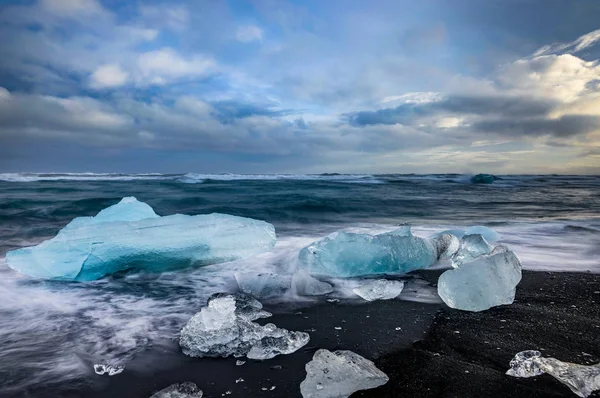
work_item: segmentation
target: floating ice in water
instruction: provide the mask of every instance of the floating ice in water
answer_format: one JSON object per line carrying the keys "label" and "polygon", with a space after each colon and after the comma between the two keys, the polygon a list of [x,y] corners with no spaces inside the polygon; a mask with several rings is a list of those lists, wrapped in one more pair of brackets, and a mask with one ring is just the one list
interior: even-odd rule
{"label": "floating ice in water", "polygon": [[302,249],[299,254],[301,266],[312,275],[320,275],[336,277],[350,277],[379,274],[402,274],[418,269],[427,268],[436,262],[438,258],[437,247],[431,240],[413,236],[409,227],[404,227],[394,231],[374,236],[366,234],[361,234],[338,231]]}
{"label": "floating ice in water", "polygon": [[489,254],[480,256],[468,263],[463,264],[458,268],[444,272],[438,280],[438,294],[447,305],[453,308],[471,311],[482,311],[498,305],[511,304],[514,300],[517,285],[521,279],[521,263],[516,254],[504,246],[499,245]]}
{"label": "floating ice in water", "polygon": [[92,367],[94,367],[94,372],[99,375],[103,375],[106,374],[110,376],[116,375],[121,373],[124,371],[124,367],[119,365],[100,364],[96,364]]}
{"label": "floating ice in water", "polygon": [[262,310],[262,305],[251,297],[241,294],[233,295],[219,294],[211,297],[208,301],[208,305],[190,319],[181,332],[180,345],[184,354],[194,357],[226,357],[232,355],[236,357],[246,356],[251,359],[269,359],[281,354],[291,354],[308,343],[309,337],[308,333],[290,331],[278,328],[273,324],[262,326],[252,321],[262,317],[270,316],[270,314]]}
{"label": "floating ice in water", "polygon": [[239,288],[242,292],[258,298],[270,298],[284,295],[291,287],[291,276],[277,274],[275,273],[264,273],[236,272],[234,275]]}
{"label": "floating ice in water", "polygon": [[53,238],[35,246],[9,251],[5,258],[10,267],[24,274],[35,277],[49,279],[85,281],[95,280],[117,272],[132,269],[159,272],[236,260],[269,250],[274,246],[276,239],[274,227],[267,222],[217,213],[191,216],[178,214],[161,217],[156,215],[150,206],[130,196],[103,210],[94,217],[83,217],[74,219]]}
{"label": "floating ice in water", "polygon": [[493,246],[489,245],[482,235],[477,234],[475,235],[465,235],[460,242],[460,247],[451,258],[452,267],[456,268],[465,263],[472,261],[478,257],[488,254],[493,250]]}
{"label": "floating ice in water", "polygon": [[292,277],[292,286],[295,290],[295,294],[303,296],[316,296],[323,295],[331,293],[333,289],[332,285],[326,282],[317,279],[311,276],[304,270],[298,270]]}
{"label": "floating ice in water", "polygon": [[319,349],[314,355],[312,360],[305,365],[307,374],[306,379],[299,385],[303,398],[332,398],[347,397],[356,391],[375,388],[385,384],[389,380],[388,376],[375,367],[372,362],[350,351],[342,350],[331,352],[325,349]]}
{"label": "floating ice in water", "polygon": [[153,394],[150,398],[202,398],[203,394],[202,390],[199,389],[195,383],[189,382],[180,383],[174,384],[168,387]]}
{"label": "floating ice in water", "polygon": [[365,300],[369,301],[380,300],[387,300],[395,298],[402,292],[404,285],[404,281],[386,280],[381,279],[381,280],[368,281],[360,286],[352,290],[355,293]]}
{"label": "floating ice in water", "polygon": [[490,174],[485,174],[481,173],[483,174],[478,174],[471,177],[471,183],[478,184],[491,184],[495,181],[499,178],[495,176]]}
{"label": "floating ice in water", "polygon": [[525,378],[537,376],[546,373],[552,376],[567,386],[577,395],[584,398],[590,396],[593,391],[600,390],[600,363],[589,366],[570,363],[561,361],[551,357],[547,358],[542,357],[540,351],[529,350],[520,352],[510,361],[510,368],[505,374],[515,377],[520,377]]}

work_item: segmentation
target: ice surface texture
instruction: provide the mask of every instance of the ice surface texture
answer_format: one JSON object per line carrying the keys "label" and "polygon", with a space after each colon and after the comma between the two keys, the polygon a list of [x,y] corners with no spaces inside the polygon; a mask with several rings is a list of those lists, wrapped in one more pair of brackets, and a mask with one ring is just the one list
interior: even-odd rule
{"label": "ice surface texture", "polygon": [[155,214],[151,207],[129,196],[98,213],[96,217],[82,217],[74,219],[53,238],[35,246],[9,251],[6,256],[7,263],[12,268],[24,274],[39,278],[76,281],[90,281],[124,270],[139,270],[159,272],[236,260],[269,250],[274,246],[276,239],[274,227],[266,222],[217,213],[191,216],[178,214],[160,217]]}
{"label": "ice surface texture", "polygon": [[324,295],[332,292],[333,288],[329,283],[321,281],[311,276],[301,269],[292,275],[286,275],[271,273],[261,273],[239,272],[234,274],[236,281],[241,292],[251,295],[258,298],[266,298],[279,297],[290,292],[300,296],[313,296]]}
{"label": "ice surface texture", "polygon": [[202,398],[203,394],[202,390],[199,389],[195,383],[189,382],[180,383],[174,384],[168,387],[153,394],[150,398]]}
{"label": "ice surface texture", "polygon": [[358,287],[353,289],[354,294],[355,293],[365,300],[369,301],[380,300],[388,300],[397,297],[402,292],[404,285],[404,281],[386,280],[376,280],[372,281],[364,281],[367,282]]}
{"label": "ice surface texture", "polygon": [[493,250],[493,247],[484,239],[482,235],[477,234],[475,235],[465,235],[460,242],[460,248],[451,256],[452,266],[456,268],[465,263],[472,261],[476,258],[483,255],[488,254]]}
{"label": "ice surface texture", "polygon": [[290,331],[278,328],[273,324],[262,326],[252,321],[261,318],[265,318],[272,314],[262,310],[262,305],[256,299],[244,294],[229,295],[225,294],[217,294],[208,299],[208,305],[190,319],[181,332],[180,345],[184,354],[194,357],[226,357],[232,355],[236,357],[246,356],[251,359],[269,359],[281,354],[291,354],[308,343],[309,337],[308,333]]}
{"label": "ice surface texture", "polygon": [[520,352],[510,361],[510,368],[505,374],[515,377],[522,377],[524,378],[537,376],[546,373],[552,376],[567,386],[577,395],[584,398],[590,396],[593,391],[600,390],[600,364],[597,364],[589,366],[563,362],[554,358],[544,358],[539,351],[529,350]]}
{"label": "ice surface texture", "polygon": [[331,352],[325,349],[319,349],[314,355],[312,360],[305,366],[307,374],[306,379],[301,383],[300,388],[303,398],[334,398],[347,397],[356,391],[375,388],[385,384],[389,380],[388,376],[375,367],[372,362],[350,351],[342,350]]}
{"label": "ice surface texture", "polygon": [[516,254],[500,244],[490,254],[482,255],[467,263],[461,264],[458,268],[444,272],[438,280],[438,294],[447,305],[453,308],[471,311],[482,311],[498,305],[511,304],[514,300],[517,285],[521,279],[521,263]]}
{"label": "ice surface texture", "polygon": [[119,374],[123,372],[125,368],[124,367],[119,365],[101,364],[96,364],[92,367],[94,367],[94,372],[99,375],[102,375],[106,374],[109,376],[113,376]]}
{"label": "ice surface texture", "polygon": [[438,246],[433,240],[413,236],[409,227],[404,227],[394,231],[373,236],[366,234],[361,234],[338,231],[302,249],[299,254],[300,264],[308,272],[313,275],[321,275],[335,277],[351,277],[381,274],[403,274],[418,269],[428,268],[439,259]]}

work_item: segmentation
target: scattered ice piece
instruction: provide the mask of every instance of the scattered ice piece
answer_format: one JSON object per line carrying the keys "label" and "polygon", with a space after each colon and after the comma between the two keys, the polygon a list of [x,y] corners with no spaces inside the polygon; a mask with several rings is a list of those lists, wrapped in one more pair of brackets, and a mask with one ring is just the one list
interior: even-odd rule
{"label": "scattered ice piece", "polygon": [[370,361],[350,351],[342,350],[331,352],[325,349],[320,349],[314,355],[312,360],[305,365],[307,374],[306,379],[301,383],[300,388],[303,398],[328,398],[347,397],[356,391],[375,388],[387,383],[389,378]]}
{"label": "scattered ice piece", "polygon": [[268,389],[266,387],[262,387],[261,390],[263,391],[267,391]]}
{"label": "scattered ice piece", "polygon": [[284,295],[291,287],[291,277],[288,275],[282,275],[274,273],[254,273],[236,272],[234,275],[239,287],[242,292],[258,298],[270,298]]}
{"label": "scattered ice piece", "polygon": [[195,383],[189,382],[180,383],[174,384],[168,387],[153,394],[150,398],[202,398],[203,394],[202,390],[199,389]]}
{"label": "scattered ice piece", "polygon": [[514,300],[517,286],[521,279],[521,263],[516,254],[504,246],[497,246],[490,254],[481,256],[470,262],[462,265],[458,268],[446,271],[440,277],[438,281],[438,294],[447,305],[453,308],[470,311],[482,311],[498,305],[511,304]]}
{"label": "scattered ice piece", "polygon": [[245,364],[247,362],[242,360],[237,360],[236,362],[236,366],[241,366]]}
{"label": "scattered ice piece", "polygon": [[270,391],[272,391],[276,389],[276,386],[272,386],[269,390]]}
{"label": "scattered ice piece", "polygon": [[321,240],[317,241],[302,249],[299,254],[301,266],[311,275],[320,275],[336,277],[350,277],[381,274],[403,274],[418,269],[428,268],[436,262],[438,258],[437,248],[431,240],[413,236],[409,227],[404,227],[394,231],[377,235],[360,234],[341,231],[335,232]]}
{"label": "scattered ice piece", "polygon": [[395,330],[397,331],[399,331],[403,328],[400,327],[396,327]]}
{"label": "scattered ice piece", "polygon": [[228,390],[228,391],[225,392],[224,395],[231,395],[232,393],[232,392]]}
{"label": "scattered ice piece", "polygon": [[316,296],[323,295],[331,293],[333,289],[332,285],[326,282],[317,279],[313,277],[303,270],[298,270],[292,277],[292,287],[297,295],[306,296]]}
{"label": "scattered ice piece", "polygon": [[380,300],[387,300],[392,299],[400,295],[404,286],[404,281],[390,280],[381,279],[377,280],[369,281],[354,289],[352,291],[365,300],[369,301]]}
{"label": "scattered ice piece", "polygon": [[343,328],[341,327],[334,327],[335,330],[340,330]]}
{"label": "scattered ice piece", "polygon": [[123,367],[125,366],[118,365],[100,364],[96,364],[93,366],[96,374],[101,375],[108,374],[106,375],[111,376],[119,374],[123,372],[125,368]]}
{"label": "scattered ice piece", "polygon": [[35,246],[9,251],[6,255],[7,265],[24,274],[38,278],[74,281],[92,281],[121,271],[140,270],[152,272],[170,271],[193,266],[201,266],[245,258],[271,249],[276,241],[274,226],[263,221],[217,213],[193,216],[178,214],[161,217],[156,215],[150,206],[130,196],[103,210],[94,217],[75,218],[53,238]]}
{"label": "scattered ice piece", "polygon": [[236,385],[237,384],[245,381],[244,380],[243,378],[239,378],[235,380]]}
{"label": "scattered ice piece", "polygon": [[327,299],[327,302],[332,303],[336,303],[340,301],[341,300],[337,299],[333,298],[335,299]]}
{"label": "scattered ice piece", "polygon": [[488,227],[482,226],[471,226],[464,231],[464,235],[471,235],[478,234],[483,236],[486,241],[491,243],[495,242],[501,238],[500,234],[494,230]]}
{"label": "scattered ice piece", "polygon": [[456,268],[465,263],[467,263],[483,255],[489,254],[494,248],[482,237],[484,236],[476,234],[474,235],[465,235],[460,242],[460,247],[451,258],[452,266]]}
{"label": "scattered ice piece", "polygon": [[581,397],[585,398],[590,396],[593,391],[600,390],[600,363],[589,366],[563,362],[552,357],[544,358],[539,351],[530,350],[517,353],[510,363],[510,368],[506,373],[507,375],[524,378],[537,376],[546,373],[552,376],[570,388],[572,392]]}
{"label": "scattered ice piece", "polygon": [[452,234],[446,233],[448,234],[441,234],[431,239],[435,246],[437,251],[437,258],[449,258],[457,252],[460,247],[460,243],[459,238]]}
{"label": "scattered ice piece", "polygon": [[262,305],[252,297],[241,294],[232,295],[222,294],[217,294],[208,299],[208,305],[190,319],[181,332],[180,345],[184,354],[194,357],[225,357],[229,356],[240,357],[244,355],[252,359],[269,359],[281,354],[291,354],[308,343],[309,337],[308,333],[291,331],[284,329],[278,328],[273,324],[260,325],[252,321],[270,314],[262,310]]}

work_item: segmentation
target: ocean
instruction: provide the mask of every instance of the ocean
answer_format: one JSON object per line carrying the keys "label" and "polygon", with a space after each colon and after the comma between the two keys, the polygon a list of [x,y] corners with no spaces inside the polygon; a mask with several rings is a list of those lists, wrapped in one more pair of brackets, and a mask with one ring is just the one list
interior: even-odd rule
{"label": "ocean", "polygon": [[[19,174],[0,174],[0,348],[0,396],[55,385],[89,383],[94,363],[119,363],[125,365],[149,347],[176,350],[176,339],[183,324],[204,305],[207,297],[214,292],[235,290],[234,271],[286,273],[294,266],[299,249],[339,229],[376,233],[409,223],[415,235],[427,236],[443,230],[478,225],[489,226],[501,234],[501,241],[518,254],[525,270],[548,271],[600,272],[600,176],[504,175],[491,184],[472,184],[469,175],[347,175],[333,174],[311,175],[159,174]],[[4,256],[7,251],[39,243],[52,237],[74,217],[91,216],[129,195],[147,203],[160,215],[222,213],[264,220],[275,225],[278,241],[273,251],[240,261],[163,274],[135,274],[107,278],[89,283],[66,283],[35,280],[18,274],[6,266]],[[411,287],[400,299],[427,302],[436,301],[435,287],[413,278]],[[342,281],[336,293],[343,298],[350,298],[347,287],[353,284],[350,280],[346,287]],[[291,303],[280,302],[282,312]],[[311,306],[308,300],[301,305]]]}

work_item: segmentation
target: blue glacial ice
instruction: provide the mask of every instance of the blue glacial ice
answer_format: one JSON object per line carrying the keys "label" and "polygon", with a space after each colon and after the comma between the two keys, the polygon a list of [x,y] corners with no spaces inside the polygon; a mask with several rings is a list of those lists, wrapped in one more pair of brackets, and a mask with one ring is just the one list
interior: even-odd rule
{"label": "blue glacial ice", "polygon": [[451,257],[451,262],[453,267],[456,268],[463,264],[471,261],[480,256],[488,254],[493,250],[493,247],[484,239],[482,235],[477,234],[473,235],[466,235],[461,239],[459,248]]}
{"label": "blue glacial ice", "polygon": [[521,263],[517,256],[505,246],[499,245],[488,254],[481,255],[469,262],[461,264],[458,268],[446,271],[441,275],[438,281],[438,294],[449,307],[469,311],[482,311],[498,305],[511,304],[514,300],[517,286],[521,279]]}
{"label": "blue glacial ice", "polygon": [[495,180],[499,179],[499,178],[493,175],[489,174],[478,174],[471,177],[471,183],[478,184],[492,184]]}
{"label": "blue glacial ice", "polygon": [[132,197],[128,197],[98,213],[95,217],[82,217],[74,219],[53,238],[35,246],[9,251],[5,258],[10,267],[24,274],[38,278],[72,281],[92,281],[124,270],[142,270],[152,272],[161,272],[225,262],[247,257],[269,250],[274,246],[276,239],[274,227],[263,221],[217,213],[193,216],[178,214],[163,217],[156,215],[152,208]]}
{"label": "blue glacial ice", "polygon": [[409,227],[403,227],[394,231],[377,235],[361,234],[338,231],[302,249],[299,254],[300,266],[310,274],[334,277],[351,277],[381,274],[403,274],[414,270],[428,268],[436,262],[445,246],[436,241],[413,236]]}
{"label": "blue glacial ice", "polygon": [[472,226],[465,230],[459,229],[445,230],[435,235],[440,236],[444,234],[450,234],[455,236],[460,239],[467,235],[471,235],[478,234],[483,236],[487,242],[492,243],[497,241],[502,237],[499,233],[488,227],[482,226]]}

